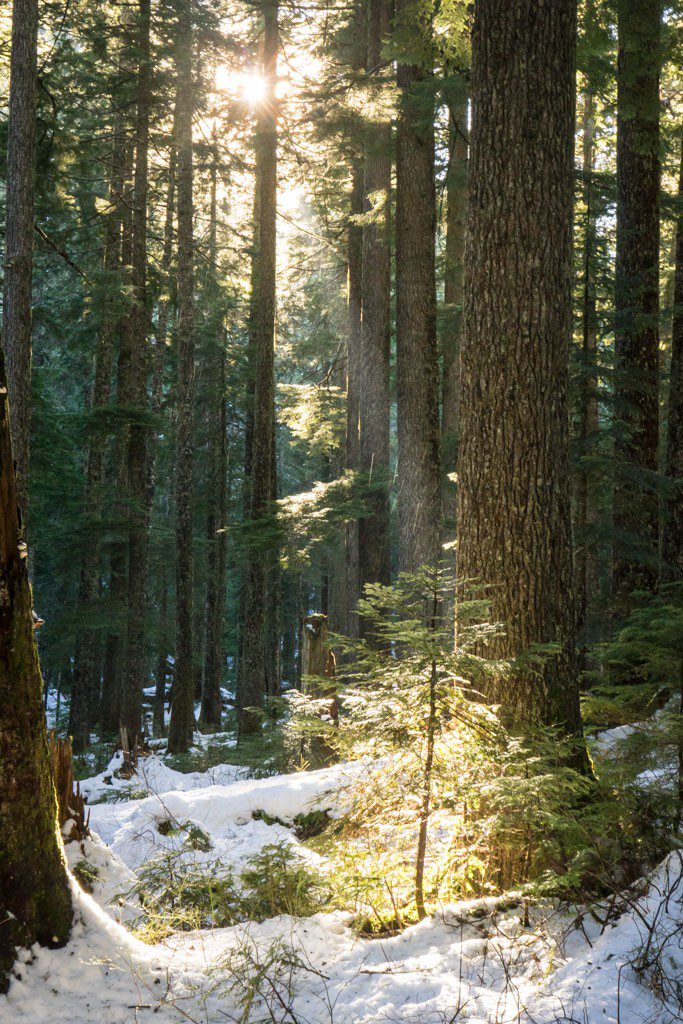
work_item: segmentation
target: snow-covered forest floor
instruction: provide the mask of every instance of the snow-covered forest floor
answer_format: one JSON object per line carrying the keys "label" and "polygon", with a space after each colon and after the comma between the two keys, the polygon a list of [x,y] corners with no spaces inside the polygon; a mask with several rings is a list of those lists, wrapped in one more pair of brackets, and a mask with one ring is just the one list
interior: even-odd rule
{"label": "snow-covered forest floor", "polygon": [[[246,770],[227,764],[187,774],[172,769],[160,751],[141,760],[136,776],[120,779],[121,755],[116,756],[104,771],[80,784],[91,806],[92,839],[66,844],[70,867],[92,895],[73,882],[78,919],[68,946],[60,950],[35,949],[24,954],[7,998],[0,1007],[0,1019],[35,1024],[105,1024],[242,1021],[299,1024],[373,1024],[403,1022],[426,1024],[528,1022],[532,1024],[668,1024],[683,1017],[683,860],[675,851],[641,885],[600,906],[578,908],[551,902],[529,906],[522,900],[478,900],[443,906],[438,913],[392,937],[367,938],[351,930],[351,915],[340,910],[299,918],[283,915],[262,921],[167,934],[150,945],[131,933],[145,921],[144,880],[151,865],[157,865],[156,885],[163,884],[163,873],[191,872],[233,880],[238,891],[242,870],[262,851],[287,849],[324,875],[325,858],[296,833],[298,816],[320,811],[333,818],[342,814],[350,789],[364,769],[361,763],[256,779]],[[601,756],[618,756],[624,730],[613,730],[596,746]]]}

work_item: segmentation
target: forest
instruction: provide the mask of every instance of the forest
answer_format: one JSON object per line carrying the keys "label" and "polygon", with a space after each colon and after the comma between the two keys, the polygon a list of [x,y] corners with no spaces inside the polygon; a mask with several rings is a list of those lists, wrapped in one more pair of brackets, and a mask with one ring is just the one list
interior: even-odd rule
{"label": "forest", "polygon": [[683,6],[676,0],[5,0],[0,18],[0,1021],[54,1024],[674,1024],[683,1018]]}

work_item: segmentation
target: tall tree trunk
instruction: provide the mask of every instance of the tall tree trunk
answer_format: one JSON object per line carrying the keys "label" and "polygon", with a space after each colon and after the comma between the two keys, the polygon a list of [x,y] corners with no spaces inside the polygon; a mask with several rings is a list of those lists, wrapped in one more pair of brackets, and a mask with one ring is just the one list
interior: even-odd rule
{"label": "tall tree trunk", "polygon": [[[370,513],[359,521],[359,571],[361,588],[368,583],[388,584],[390,580],[390,550],[388,482],[390,449],[390,383],[389,379],[391,262],[390,244],[391,124],[379,113],[380,120],[366,127],[364,163],[364,218],[362,250],[362,285],[361,388],[359,408],[360,440],[360,467],[369,482],[368,504]],[[368,0],[367,17],[367,71],[378,92],[382,89],[382,50],[388,34],[390,13],[390,0]]]}
{"label": "tall tree trunk", "polygon": [[[672,331],[672,338],[665,473],[668,478],[671,489],[664,502],[662,540],[661,581],[683,580],[683,205],[679,209],[677,228],[674,286],[674,309]],[[681,135],[681,147],[679,189],[679,202],[683,203],[683,135]]]}
{"label": "tall tree trunk", "polygon": [[[108,634],[105,647],[100,715],[100,728],[102,736],[118,732],[120,723],[125,647],[127,584],[127,547],[122,527],[127,515],[125,496],[127,488],[125,449],[125,438],[119,434],[114,441],[114,478],[111,482],[116,497],[112,506],[118,535],[111,541],[109,559],[110,564],[109,597],[113,627]],[[122,174],[121,224],[121,284],[130,286],[133,251],[132,194],[131,181],[134,151],[132,141],[126,141]],[[128,311],[120,317],[117,327],[119,338],[119,349],[117,363],[116,404],[124,409],[130,404],[131,348],[130,317]]]}
{"label": "tall tree trunk", "polygon": [[582,326],[580,405],[580,430],[581,460],[578,476],[576,517],[577,522],[576,577],[577,605],[577,628],[584,650],[588,642],[586,634],[589,607],[597,594],[599,585],[598,562],[595,551],[595,539],[591,533],[597,521],[595,471],[591,468],[590,459],[595,447],[598,432],[597,361],[597,344],[598,326],[595,280],[596,218],[594,207],[592,178],[594,162],[595,95],[588,87],[583,95],[582,160],[584,177],[583,194],[585,225],[582,279]]}
{"label": "tall tree trunk", "polygon": [[208,367],[207,372],[209,395],[207,404],[210,410],[209,425],[209,507],[207,517],[207,579],[205,609],[205,634],[200,721],[206,729],[220,731],[222,714],[221,683],[222,679],[223,617],[225,601],[225,581],[227,546],[227,449],[226,364],[225,333],[217,283],[218,272],[217,261],[217,140],[214,134],[212,145],[209,258],[212,289],[220,317],[209,340]]}
{"label": "tall tree trunk", "polygon": [[145,625],[147,618],[146,584],[147,578],[149,517],[148,494],[148,441],[149,427],[145,420],[148,410],[147,385],[150,368],[148,338],[149,318],[147,302],[147,213],[149,125],[151,94],[150,30],[150,0],[139,0],[137,46],[139,64],[137,78],[135,146],[135,169],[133,199],[133,237],[132,270],[133,302],[130,315],[131,353],[131,385],[130,396],[133,415],[127,433],[127,491],[130,503],[130,527],[128,540],[127,621],[127,637],[121,715],[121,725],[126,728],[131,747],[141,730],[141,705],[143,682],[146,674]]}
{"label": "tall tree trunk", "polygon": [[615,305],[615,416],[616,420],[614,514],[613,590],[619,608],[628,609],[628,595],[637,589],[652,590],[657,581],[658,499],[654,476],[658,468],[659,282],[659,199],[660,177],[659,142],[659,93],[661,0],[619,0],[617,7],[619,44],[617,118],[617,231]]}
{"label": "tall tree trunk", "polygon": [[468,96],[465,82],[458,81],[449,91],[449,163],[446,184],[446,232],[444,282],[445,321],[442,340],[443,367],[442,372],[441,464],[443,485],[442,494],[445,541],[452,542],[455,536],[456,492],[455,483],[448,477],[456,472],[458,438],[460,357],[462,323],[465,235],[467,215],[467,183],[468,161],[467,124]]}
{"label": "tall tree trunk", "polygon": [[[277,167],[277,103],[275,95],[278,46],[278,0],[264,0],[262,7],[264,22],[263,47],[263,74],[265,82],[265,94],[258,111],[256,138],[256,175],[258,224],[255,257],[257,264],[252,279],[256,289],[251,315],[254,346],[254,376],[253,431],[248,457],[251,467],[251,480],[249,517],[254,531],[267,520],[276,488],[274,446],[274,375]],[[269,690],[269,668],[272,653],[267,650],[273,638],[272,622],[273,604],[270,590],[273,585],[270,552],[261,551],[257,542],[248,551],[245,584],[238,722],[240,735],[254,733],[260,726],[260,716],[251,709],[260,709]]]}
{"label": "tall tree trunk", "polygon": [[469,185],[469,208],[461,378],[458,525],[458,575],[461,582],[475,579],[489,586],[493,620],[505,623],[505,634],[486,648],[490,656],[518,657],[534,645],[554,644],[560,648],[530,668],[520,664],[511,677],[499,678],[489,696],[501,705],[511,726],[522,729],[534,723],[557,723],[573,733],[581,730],[576,669],[570,516],[567,388],[571,317],[571,269],[576,11],[574,0],[558,0],[540,5],[534,0],[476,0],[474,20],[472,70],[472,128]]}
{"label": "tall tree trunk", "polygon": [[[442,524],[439,442],[439,378],[436,329],[435,241],[436,225],[433,106],[425,109],[425,91],[428,75],[420,65],[398,62],[397,79],[399,90],[399,111],[397,128],[396,217],[397,388],[399,564],[402,571],[413,572],[423,565],[436,565],[440,559]],[[416,14],[413,0],[397,0],[396,25],[410,51],[419,53],[425,45],[424,28],[415,22]]]}
{"label": "tall tree trunk", "polygon": [[194,313],[193,226],[193,163],[192,140],[193,98],[193,41],[192,10],[188,3],[179,8],[176,50],[177,90],[176,102],[178,246],[178,406],[176,472],[176,639],[174,683],[168,747],[170,752],[186,751],[192,743],[194,728],[193,621],[193,450],[195,321]]}
{"label": "tall tree trunk", "polygon": [[25,522],[28,514],[30,425],[31,421],[31,330],[35,172],[35,137],[38,15],[38,0],[13,0],[8,136],[7,141],[7,170],[2,339],[6,359],[8,380],[12,395],[12,431],[17,473],[17,485],[20,514]]}
{"label": "tall tree trunk", "polygon": [[[346,469],[356,473],[360,467],[359,410],[361,386],[362,275],[362,227],[358,220],[362,215],[364,206],[364,173],[362,159],[353,160],[350,203],[350,217],[347,236],[348,294],[348,331],[346,367],[347,371],[347,387]],[[359,520],[353,519],[346,527],[345,562],[347,621],[344,628],[349,636],[358,636],[357,603],[360,591],[359,560]]]}
{"label": "tall tree trunk", "polygon": [[[113,354],[117,325],[117,303],[114,278],[119,268],[121,243],[122,169],[125,145],[120,119],[116,118],[114,127],[109,198],[110,205],[105,230],[103,268],[105,293],[102,304],[101,323],[95,356],[94,379],[90,411],[93,422],[87,443],[84,511],[88,531],[82,545],[82,561],[79,588],[79,607],[83,613],[93,614],[100,593],[101,557],[100,536],[90,534],[101,527],[106,439],[101,425],[96,418],[106,410],[110,399]],[[73,748],[77,753],[88,743],[90,727],[96,719],[100,694],[101,646],[97,631],[84,626],[75,643],[73,675],[74,680],[70,709],[70,732],[73,738]]]}
{"label": "tall tree trunk", "polygon": [[[61,946],[68,940],[72,916],[71,897],[57,823],[57,806],[51,773],[42,700],[43,688],[32,622],[32,597],[27,570],[26,547],[22,541],[10,427],[10,414],[4,356],[0,352],[0,994],[7,991],[17,947],[29,948],[35,941],[48,946]],[[11,288],[25,285],[14,276]],[[24,193],[24,201],[30,201],[30,193]],[[15,18],[20,14],[15,5]]]}

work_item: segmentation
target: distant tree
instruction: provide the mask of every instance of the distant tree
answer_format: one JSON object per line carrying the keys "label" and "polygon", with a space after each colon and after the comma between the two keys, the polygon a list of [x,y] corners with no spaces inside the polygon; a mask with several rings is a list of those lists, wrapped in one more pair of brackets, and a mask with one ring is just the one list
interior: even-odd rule
{"label": "distant tree", "polygon": [[394,27],[402,50],[397,66],[399,105],[396,145],[396,320],[399,565],[403,572],[414,572],[421,566],[438,564],[442,535],[439,410],[439,375],[436,330],[435,240],[436,228],[436,207],[434,161],[434,101],[425,13],[410,0],[398,0]]}
{"label": "distant tree", "polygon": [[207,362],[209,366],[209,437],[208,442],[209,500],[206,523],[208,553],[204,629],[205,636],[200,719],[203,727],[217,731],[221,728],[222,708],[221,684],[222,678],[223,624],[226,578],[228,496],[227,491],[227,464],[228,460],[225,328],[217,283],[217,140],[214,133],[211,150],[211,181],[209,223],[209,293],[214,309],[210,324],[211,335],[208,340]]}
{"label": "distant tree", "polygon": [[[681,205],[677,225],[674,276],[674,310],[672,330],[670,380],[668,402],[668,420],[664,471],[669,480],[670,492],[665,496],[662,535],[661,579],[666,581],[683,580],[683,206]],[[683,132],[681,134],[681,146],[678,201],[683,205]]]}
{"label": "distant tree", "polygon": [[[277,150],[277,109],[276,86],[279,33],[277,0],[262,0],[264,95],[258,106],[255,145],[256,150],[255,263],[252,278],[251,330],[254,384],[252,436],[246,458],[249,466],[249,499],[247,512],[252,533],[268,523],[277,489],[275,449],[275,389],[274,364],[276,277]],[[274,597],[275,569],[272,552],[252,542],[248,553],[244,587],[244,612],[238,700],[239,731],[242,736],[254,733],[261,726],[258,710],[277,684],[273,676],[277,634],[275,624],[277,602]]]}
{"label": "distant tree", "polygon": [[369,81],[373,86],[373,102],[370,106],[365,136],[364,173],[364,213],[362,251],[362,323],[360,372],[362,383],[359,406],[360,440],[360,466],[370,485],[369,497],[370,513],[359,521],[360,586],[376,582],[388,585],[390,577],[390,522],[388,488],[390,448],[390,309],[391,287],[390,208],[391,174],[391,124],[382,107],[383,49],[389,34],[390,8],[389,0],[368,0],[366,67]]}
{"label": "distant tree", "polygon": [[458,428],[460,357],[462,323],[464,259],[467,212],[468,135],[467,128],[468,95],[466,85],[461,79],[452,79],[447,91],[449,159],[446,180],[446,223],[444,285],[445,320],[441,341],[443,363],[441,401],[441,456],[443,484],[443,514],[446,538],[451,541],[454,537],[456,506],[456,486],[448,476],[456,471]]}
{"label": "distant tree", "polygon": [[177,290],[178,312],[177,335],[178,361],[178,414],[175,487],[176,513],[176,630],[175,669],[168,743],[169,752],[187,751],[192,742],[194,730],[193,613],[193,430],[194,408],[195,344],[193,204],[193,161],[192,128],[194,101],[193,78],[193,9],[189,0],[185,0],[178,7],[176,50],[177,87],[175,116],[177,155],[177,209],[178,227]]}
{"label": "distant tree", "polygon": [[661,57],[661,0],[619,0],[617,6],[619,51],[617,81],[617,237],[615,279],[615,456],[613,593],[622,610],[628,608],[628,595],[637,589],[653,590],[657,579],[658,539],[658,497],[655,477],[658,467],[659,418],[659,260],[660,116],[659,81]]}

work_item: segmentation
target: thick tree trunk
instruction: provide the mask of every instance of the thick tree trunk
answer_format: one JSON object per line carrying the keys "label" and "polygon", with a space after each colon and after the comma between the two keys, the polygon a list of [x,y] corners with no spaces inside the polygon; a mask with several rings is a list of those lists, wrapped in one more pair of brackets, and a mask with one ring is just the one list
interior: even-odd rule
{"label": "thick tree trunk", "polygon": [[[380,112],[379,119],[366,127],[364,167],[364,208],[366,220],[363,227],[362,260],[362,285],[361,388],[359,408],[360,438],[360,467],[369,483],[368,501],[370,514],[359,521],[359,563],[360,586],[373,582],[390,583],[390,550],[388,485],[390,448],[390,302],[391,280],[390,226],[391,153],[391,125]],[[389,30],[390,6],[389,0],[368,0],[367,19],[368,34],[367,71],[378,92],[382,90],[382,52]]]}
{"label": "thick tree trunk", "polygon": [[57,828],[57,806],[51,772],[42,700],[43,688],[32,623],[32,598],[27,569],[26,548],[21,539],[4,359],[0,353],[0,994],[7,990],[17,947],[29,948],[35,941],[48,946],[61,946],[68,939],[72,916],[71,898],[62,848]]}
{"label": "thick tree trunk", "polygon": [[458,524],[458,575],[461,586],[472,578],[488,586],[493,620],[505,623],[505,635],[486,647],[487,655],[517,658],[534,645],[556,644],[558,648],[532,667],[519,666],[510,678],[500,678],[489,692],[513,727],[522,729],[536,723],[557,723],[573,733],[580,731],[572,577],[567,390],[569,345],[572,333],[571,308],[572,203],[576,10],[573,0],[479,0],[475,4],[472,77],[472,129],[469,184],[469,209],[461,386]]}
{"label": "thick tree trunk", "polygon": [[576,560],[577,629],[584,650],[589,642],[586,635],[589,607],[597,596],[599,585],[599,570],[595,547],[595,538],[592,534],[597,521],[595,470],[591,468],[590,459],[594,451],[598,433],[597,360],[598,325],[595,280],[596,219],[594,207],[592,178],[594,162],[595,96],[589,89],[583,95],[582,162],[584,175],[583,196],[585,223],[582,281],[582,330],[579,425],[581,462],[577,480],[576,533],[577,537]]}
{"label": "thick tree trunk", "polygon": [[457,464],[459,391],[465,237],[467,214],[467,183],[468,161],[467,126],[468,93],[464,82],[459,82],[449,91],[449,164],[446,185],[446,233],[444,283],[445,319],[442,336],[442,353],[443,359],[442,380],[441,455],[444,539],[449,542],[454,541],[457,497],[456,486],[449,476],[455,473]]}
{"label": "thick tree trunk", "polygon": [[[439,563],[442,535],[439,412],[439,377],[436,329],[435,243],[436,221],[433,108],[424,109],[424,96],[427,74],[420,66],[398,62],[399,112],[397,130],[396,202],[397,408],[398,462],[399,567],[403,572],[413,572],[422,566]],[[415,23],[415,7],[411,0],[397,0],[396,24],[411,52],[420,52],[424,29]]]}
{"label": "thick tree trunk", "polygon": [[[674,289],[674,306],[668,411],[668,417],[665,473],[669,480],[670,491],[665,499],[663,513],[661,575],[662,581],[683,580],[683,209],[682,205],[677,225]],[[679,185],[679,202],[683,203],[683,134],[681,140],[681,158]]]}
{"label": "thick tree trunk", "polygon": [[149,320],[147,301],[147,210],[149,125],[151,94],[150,30],[150,0],[139,0],[137,51],[139,60],[136,103],[135,171],[133,197],[133,238],[132,269],[133,303],[130,314],[131,352],[131,404],[133,413],[127,436],[127,491],[130,502],[130,527],[128,541],[127,620],[127,637],[121,713],[121,724],[126,730],[132,748],[141,730],[141,698],[146,669],[145,628],[147,617],[146,585],[147,581],[149,518],[148,487],[148,443],[149,427],[145,420],[148,410],[147,385],[150,368],[150,358],[148,338]]}
{"label": "thick tree trunk", "polygon": [[242,639],[238,724],[240,735],[252,734],[260,728],[260,715],[252,709],[260,709],[271,687],[273,627],[274,604],[271,591],[274,585],[271,552],[263,550],[257,539],[258,527],[267,521],[276,489],[274,443],[274,375],[277,166],[277,110],[275,93],[278,45],[278,0],[264,0],[263,73],[266,85],[264,98],[259,108],[255,143],[257,169],[256,173],[258,228],[255,232],[257,243],[254,256],[257,262],[252,278],[257,301],[252,304],[252,318],[254,373],[253,430],[249,455],[251,479],[249,513],[254,542],[248,551],[244,593],[244,617]]}
{"label": "thick tree trunk", "polygon": [[621,610],[628,610],[628,596],[636,589],[652,590],[657,580],[658,535],[658,498],[654,475],[658,469],[659,283],[659,199],[660,177],[659,142],[659,93],[661,0],[619,0],[617,7],[619,45],[617,119],[617,240],[615,278],[615,457],[613,591]]}
{"label": "thick tree trunk", "polygon": [[38,11],[38,0],[13,0],[8,134],[7,139],[7,168],[2,338],[12,399],[12,431],[17,473],[18,498],[24,523],[28,514],[30,426],[31,420],[31,322],[35,172],[35,135]]}
{"label": "thick tree trunk", "polygon": [[172,753],[186,750],[192,743],[194,727],[193,620],[193,450],[195,321],[194,316],[193,222],[193,163],[192,140],[193,98],[193,33],[190,5],[182,5],[179,9],[176,59],[177,79],[176,111],[178,243],[178,385],[177,389],[178,403],[176,467],[176,641],[174,682],[168,748]]}

